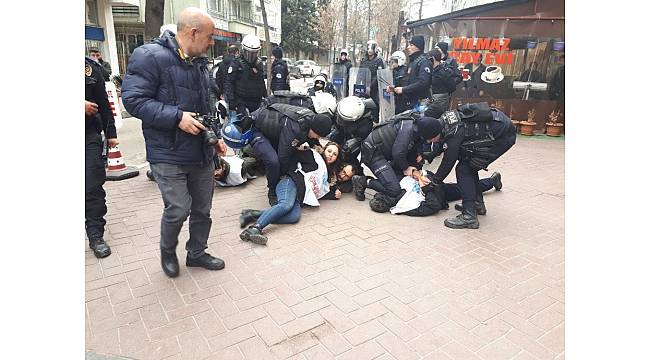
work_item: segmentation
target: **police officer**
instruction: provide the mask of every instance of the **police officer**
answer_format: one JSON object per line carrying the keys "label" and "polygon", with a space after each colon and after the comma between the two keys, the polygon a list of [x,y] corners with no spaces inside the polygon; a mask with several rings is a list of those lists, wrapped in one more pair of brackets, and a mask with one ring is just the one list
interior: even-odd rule
{"label": "police officer", "polygon": [[246,110],[252,112],[258,109],[263,97],[267,96],[266,87],[264,81],[264,74],[262,62],[258,55],[261,45],[259,38],[257,36],[248,34],[243,38],[242,43],[241,56],[233,60],[227,70],[226,79],[224,83],[226,98],[230,110],[234,110],[241,114],[245,114]]}
{"label": "police officer", "polygon": [[[346,70],[346,74],[345,83],[349,85],[349,71],[352,66],[351,60],[348,58],[348,54],[347,50],[342,50],[340,53],[338,64],[345,66]],[[342,89],[344,96],[348,94],[348,89],[346,89],[348,88]]]}
{"label": "police officer", "polygon": [[354,96],[350,96],[341,100],[338,104],[336,110],[336,120],[334,126],[334,130],[330,135],[330,139],[340,145],[343,157],[343,161],[352,165],[357,174],[363,174],[363,170],[357,156],[361,153],[361,144],[365,138],[369,135],[373,127],[373,119],[371,113],[376,107],[372,99],[364,99]]}
{"label": "police officer", "polygon": [[478,171],[486,168],[491,163],[502,155],[514,145],[516,140],[516,129],[509,118],[502,112],[492,108],[487,103],[464,104],[456,110],[443,112],[439,120],[441,132],[430,142],[443,144],[444,154],[442,161],[432,178],[434,182],[440,183],[444,180],[455,165],[457,182],[462,196],[462,213],[453,218],[446,219],[444,223],[448,228],[458,229],[462,228],[477,229],[479,225],[477,214],[487,214],[479,182]]}
{"label": "police officer", "polygon": [[411,176],[418,165],[418,153],[419,145],[425,141],[430,142],[440,131],[440,123],[434,118],[422,116],[415,112],[411,111],[396,115],[387,122],[374,128],[362,143],[361,156],[361,161],[368,166],[377,179],[356,174],[352,179],[356,199],[360,201],[366,200],[364,192],[367,187],[375,190],[392,199],[393,206],[403,194],[399,184],[400,180],[403,176]]}
{"label": "police officer", "polygon": [[461,72],[460,72],[458,64],[455,58],[448,56],[448,47],[449,47],[448,43],[441,41],[436,44],[434,47],[442,52],[442,60],[444,64],[450,67],[453,71],[453,75],[454,83],[457,85],[461,84],[463,79]]}
{"label": "police officer", "polygon": [[330,116],[325,114],[316,114],[311,110],[301,107],[285,104],[276,103],[260,109],[251,114],[255,128],[251,142],[254,157],[263,163],[266,172],[269,202],[272,206],[277,200],[275,189],[281,174],[287,173],[295,159],[294,155],[305,142],[313,142],[329,134],[332,124]]}
{"label": "police officer", "polygon": [[[405,65],[406,61],[406,55],[401,51],[395,51],[391,56],[390,62],[390,66],[392,69],[394,86],[387,89],[388,92],[394,92],[394,88],[403,88],[406,84],[406,71],[407,69]],[[398,114],[409,109],[408,100],[405,94],[395,94],[395,113]]]}
{"label": "police officer", "polygon": [[[376,104],[379,104],[378,93],[377,70],[386,68],[383,60],[377,54],[378,49],[378,45],[376,41],[372,40],[367,42],[367,55],[361,62],[359,68],[369,68],[371,75],[371,79],[370,96]],[[373,113],[375,119],[378,121],[378,108]]]}
{"label": "police officer", "polygon": [[321,73],[314,78],[314,85],[308,89],[308,96],[314,96],[318,92],[325,92],[333,95],[336,99],[337,93],[332,83],[328,82],[327,74]]}
{"label": "police officer", "polygon": [[110,148],[119,144],[111,108],[108,101],[101,67],[92,59],[86,56],[85,61],[85,189],[85,225],[90,247],[98,259],[111,255],[111,250],[103,239],[106,213],[107,209],[105,200],[106,194],[103,188],[106,178],[105,168],[102,159],[103,142],[100,134],[103,130]]}
{"label": "police officer", "polygon": [[272,65],[272,69],[271,90],[274,92],[278,90],[290,90],[289,79],[289,72],[288,67],[286,61],[282,59],[283,57],[283,52],[281,47],[275,47],[272,51],[273,61]]}
{"label": "police officer", "polygon": [[442,59],[442,52],[435,47],[430,53],[432,65],[431,84],[430,88],[432,103],[444,109],[448,109],[450,101],[450,93],[454,92],[456,88],[456,84],[454,78],[454,73],[452,68],[444,63]]}
{"label": "police officer", "polygon": [[235,45],[230,45],[228,48],[227,54],[223,56],[222,61],[216,65],[212,72],[212,76],[213,80],[216,84],[219,94],[219,99],[223,98],[225,89],[225,80],[228,69],[235,58],[239,56],[239,48]]}
{"label": "police officer", "polygon": [[426,58],[423,52],[424,46],[424,36],[412,36],[406,49],[409,54],[409,65],[406,73],[405,86],[401,87],[395,87],[394,92],[398,95],[405,95],[407,99],[407,106],[412,107],[417,104],[420,100],[429,98],[429,88],[431,81],[431,64]]}

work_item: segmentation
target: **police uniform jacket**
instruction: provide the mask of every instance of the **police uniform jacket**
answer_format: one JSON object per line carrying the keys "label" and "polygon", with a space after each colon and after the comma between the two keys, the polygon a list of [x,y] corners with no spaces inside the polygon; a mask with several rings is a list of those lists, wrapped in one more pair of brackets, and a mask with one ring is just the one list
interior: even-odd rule
{"label": "police uniform jacket", "polygon": [[409,64],[406,73],[406,86],[402,88],[403,93],[407,98],[410,104],[417,103],[418,100],[429,98],[429,88],[431,81],[431,63],[427,60],[422,51],[418,51],[409,56]]}
{"label": "police uniform jacket", "polygon": [[377,82],[377,70],[386,68],[383,59],[376,55],[374,55],[372,59],[365,57],[360,64],[359,68],[369,68],[371,75],[371,86],[370,91],[374,99],[378,93]]}
{"label": "police uniform jacket", "polygon": [[209,95],[209,73],[206,57],[191,59],[185,55],[179,47],[172,32],[166,30],[162,36],[149,43],[136,48],[129,60],[127,72],[122,85],[122,100],[128,112],[141,120],[146,149],[147,159],[150,163],[164,163],[180,165],[204,165],[213,159],[214,147],[204,142],[202,134],[192,135],[178,128],[183,112],[192,112],[202,114],[210,114]]}
{"label": "police uniform jacket", "polygon": [[262,97],[267,96],[266,87],[264,81],[264,71],[262,61],[258,59],[254,64],[250,64],[240,57],[234,59],[230,64],[227,70],[226,78],[224,84],[225,96],[230,108],[233,109],[238,105],[248,102],[261,102]]}
{"label": "police uniform jacket", "polygon": [[271,91],[282,90],[290,90],[289,81],[289,72],[287,64],[285,60],[279,60],[277,59],[273,61],[272,68]]}
{"label": "police uniform jacket", "polygon": [[455,91],[456,85],[454,80],[454,76],[453,69],[445,64],[441,64],[433,68],[431,75],[431,94],[446,94]]}
{"label": "police uniform jacket", "polygon": [[105,88],[105,84],[101,66],[91,59],[87,57],[85,59],[85,100],[98,104],[98,112],[94,115],[90,116],[86,116],[86,132],[95,132],[99,133],[104,130],[107,139],[117,138],[116,129],[114,123],[114,119]]}
{"label": "police uniform jacket", "polygon": [[[403,87],[407,85],[407,81],[406,76],[407,66],[399,66],[393,70],[393,81],[395,87]],[[397,114],[402,112],[408,109],[408,100],[405,94],[395,94],[395,113]]]}
{"label": "police uniform jacket", "polygon": [[224,94],[224,86],[225,76],[227,72],[228,68],[235,57],[235,56],[229,54],[225,54],[221,62],[217,64],[217,68],[215,72],[213,77],[220,94]]}
{"label": "police uniform jacket", "polygon": [[[419,139],[415,132],[416,131],[415,120],[411,119],[402,119],[385,125],[377,127],[370,133],[364,142],[368,142],[373,143],[376,147],[376,151],[386,159],[390,161],[393,168],[403,171],[407,169],[412,163],[409,159],[414,159],[416,149],[415,142]],[[368,161],[373,161],[370,159],[364,159]]]}

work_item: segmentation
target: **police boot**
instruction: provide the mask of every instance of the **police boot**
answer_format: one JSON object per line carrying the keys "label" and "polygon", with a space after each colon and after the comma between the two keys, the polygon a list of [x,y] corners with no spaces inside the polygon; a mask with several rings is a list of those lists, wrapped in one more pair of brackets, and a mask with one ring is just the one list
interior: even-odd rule
{"label": "police boot", "polygon": [[269,190],[267,195],[269,200],[269,204],[270,206],[274,206],[278,201],[276,193],[275,195],[275,190]]}
{"label": "police boot", "polygon": [[494,187],[496,191],[500,191],[502,187],[501,174],[498,172],[494,172],[491,176],[490,178],[494,181]]}
{"label": "police boot", "polygon": [[112,253],[110,248],[101,237],[99,238],[95,238],[89,239],[89,247],[93,250],[94,254],[97,258],[103,258],[108,256]]}
{"label": "police boot", "polygon": [[152,170],[147,170],[146,175],[148,179],[155,182],[155,180],[154,176],[152,172]]}
{"label": "police boot", "polygon": [[243,231],[240,235],[240,239],[244,241],[250,241],[256,244],[261,245],[266,245],[267,241],[268,240],[266,236],[262,234],[262,229],[258,224],[254,224]]}
{"label": "police boot", "polygon": [[352,178],[353,191],[354,191],[356,199],[359,201],[364,201],[365,199],[365,193],[364,193],[367,186],[367,177],[362,175],[354,175]]}
{"label": "police boot", "polygon": [[[477,215],[486,215],[486,208],[484,202],[475,201],[475,207]],[[453,207],[458,211],[463,212],[463,208],[462,204],[457,204]]]}
{"label": "police boot", "polygon": [[463,228],[472,229],[479,229],[479,222],[476,213],[472,213],[466,210],[463,211],[463,212],[455,217],[446,219],[444,222],[444,226],[454,229],[465,229]]}
{"label": "police boot", "polygon": [[178,276],[179,272],[179,265],[175,250],[166,250],[161,248],[161,266],[165,274],[169,277],[174,277]]}
{"label": "police boot", "polygon": [[257,210],[249,209],[243,209],[239,218],[240,226],[240,228],[244,228],[247,225],[257,220],[261,215],[261,211]]}

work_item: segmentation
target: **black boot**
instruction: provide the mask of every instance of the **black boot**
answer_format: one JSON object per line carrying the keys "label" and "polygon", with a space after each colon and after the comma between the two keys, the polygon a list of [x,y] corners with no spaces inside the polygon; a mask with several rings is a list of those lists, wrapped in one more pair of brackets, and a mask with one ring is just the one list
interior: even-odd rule
{"label": "black boot", "polygon": [[490,178],[494,181],[494,187],[496,191],[500,191],[503,185],[501,179],[501,174],[498,172],[494,172],[491,176]]}
{"label": "black boot", "polygon": [[240,235],[240,239],[244,241],[250,241],[256,244],[261,245],[266,245],[268,238],[262,234],[262,229],[258,224],[254,224],[243,231]]}
{"label": "black boot", "polygon": [[222,270],[225,266],[225,262],[221,259],[213,256],[207,253],[202,254],[199,258],[193,259],[186,257],[186,267],[201,267],[210,270]]}
{"label": "black boot", "polygon": [[278,203],[277,196],[275,193],[275,190],[269,190],[267,195],[269,200],[269,205],[271,206],[273,206]]}
{"label": "black boot", "polygon": [[455,217],[446,219],[444,222],[444,226],[454,229],[462,229],[466,228],[469,229],[479,229],[479,222],[477,217],[475,213],[473,214],[468,211],[464,211],[464,212]]}
{"label": "black boot", "polygon": [[352,178],[353,191],[354,191],[356,199],[359,201],[364,201],[365,199],[365,193],[364,193],[367,186],[367,177],[363,175],[354,175]]}
{"label": "black boot", "polygon": [[261,211],[257,210],[249,209],[243,209],[239,218],[240,225],[240,229],[245,227],[249,224],[257,220],[261,215]]}
{"label": "black boot", "polygon": [[112,253],[110,248],[101,237],[98,238],[93,238],[89,239],[89,247],[93,250],[94,254],[97,258],[103,258],[108,256]]}
{"label": "black boot", "polygon": [[[475,203],[475,207],[477,215],[486,215],[486,208],[484,202],[480,202],[476,201]],[[453,207],[457,210],[461,212],[463,211],[463,207],[462,204],[457,204]]]}
{"label": "black boot", "polygon": [[161,265],[164,272],[168,277],[174,277],[178,276],[179,272],[179,265],[177,257],[175,251],[170,251],[161,249]]}

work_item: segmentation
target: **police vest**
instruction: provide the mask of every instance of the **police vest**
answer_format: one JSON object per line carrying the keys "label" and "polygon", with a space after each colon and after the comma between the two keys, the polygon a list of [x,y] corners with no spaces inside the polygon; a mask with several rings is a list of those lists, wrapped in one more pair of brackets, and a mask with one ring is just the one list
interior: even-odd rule
{"label": "police vest", "polygon": [[264,81],[263,72],[258,70],[255,74],[252,67],[247,62],[240,59],[237,59],[241,67],[238,71],[240,71],[240,75],[235,88],[235,94],[242,98],[252,98],[256,99],[261,98],[266,95],[266,89]]}
{"label": "police vest", "polygon": [[[385,156],[392,154],[392,149],[399,131],[402,127],[405,121],[415,122],[414,113],[410,112],[403,112],[405,113],[398,114],[394,116],[385,123],[375,127],[371,133],[370,137],[375,147]],[[413,145],[409,144],[409,148]],[[414,124],[413,127],[415,129]]]}
{"label": "police vest", "polygon": [[495,137],[490,125],[493,121],[504,122],[497,114],[496,109],[490,108],[486,102],[471,104],[465,104],[461,106],[456,110],[448,111],[442,114],[440,119],[442,126],[442,133],[444,138],[459,131],[463,131],[464,139],[461,147],[477,142],[481,142],[494,141]]}
{"label": "police vest", "polygon": [[315,114],[314,112],[306,108],[285,104],[276,103],[261,109],[259,115],[265,115],[256,117],[255,122],[255,127],[260,131],[273,143],[277,143],[279,140],[280,134],[282,130],[286,125],[286,121],[294,121],[298,123],[302,132],[306,133],[309,129],[308,119],[311,119]]}
{"label": "police vest", "polygon": [[268,105],[266,106],[278,103],[279,104],[287,104],[301,107],[308,108],[313,111],[313,103],[311,97],[306,95],[291,91],[287,90],[275,90],[273,94],[264,99],[263,100],[263,104]]}

